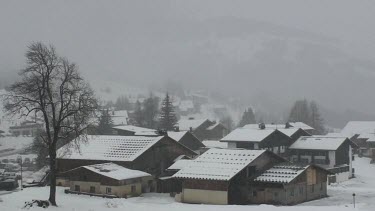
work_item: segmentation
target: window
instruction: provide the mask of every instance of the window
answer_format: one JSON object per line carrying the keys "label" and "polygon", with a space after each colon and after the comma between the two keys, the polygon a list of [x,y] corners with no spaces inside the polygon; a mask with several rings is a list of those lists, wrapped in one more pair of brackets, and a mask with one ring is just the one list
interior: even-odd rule
{"label": "window", "polygon": [[80,192],[80,186],[79,185],[75,185],[75,186],[74,190]]}
{"label": "window", "polygon": [[106,188],[106,194],[111,194],[111,188],[107,187]]}
{"label": "window", "polygon": [[314,193],[314,183],[311,187],[311,193]]}
{"label": "window", "polygon": [[90,186],[90,193],[95,193],[95,187],[94,186]]}
{"label": "window", "polygon": [[303,192],[303,187],[300,187],[299,190],[299,192],[302,196]]}
{"label": "window", "polygon": [[131,187],[131,193],[136,193],[136,187],[137,186],[133,185]]}
{"label": "window", "polygon": [[294,189],[291,189],[290,194],[290,196],[294,196]]}
{"label": "window", "polygon": [[257,197],[257,192],[255,191],[253,191],[253,197]]}

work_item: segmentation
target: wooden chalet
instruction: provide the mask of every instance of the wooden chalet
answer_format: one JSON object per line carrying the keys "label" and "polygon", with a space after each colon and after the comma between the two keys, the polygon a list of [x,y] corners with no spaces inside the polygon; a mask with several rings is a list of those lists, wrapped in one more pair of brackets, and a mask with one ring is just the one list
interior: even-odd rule
{"label": "wooden chalet", "polygon": [[154,191],[155,186],[153,176],[145,172],[129,169],[113,163],[101,163],[103,164],[98,164],[83,166],[61,173],[60,176],[63,176],[69,180],[69,193],[83,194],[108,197],[116,197],[125,198],[137,196],[143,193]]}
{"label": "wooden chalet", "polygon": [[293,140],[287,135],[277,129],[270,129],[260,128],[256,129],[250,128],[237,128],[219,141],[228,143],[228,148],[232,148],[257,149],[266,149],[280,155],[284,155],[287,151],[288,147],[293,143]]}
{"label": "wooden chalet", "polygon": [[357,146],[346,137],[317,136],[308,136],[306,137],[301,137],[289,147],[289,157],[290,161],[298,163],[312,164],[316,164],[325,168],[335,173],[335,176],[331,178],[330,182],[339,182],[347,180],[353,176],[354,170],[352,167],[352,161],[354,158],[352,154],[352,149]]}
{"label": "wooden chalet", "polygon": [[167,136],[150,137],[142,136],[94,136],[87,136],[87,140],[79,142],[79,147],[71,147],[67,145],[58,150],[57,167],[59,173],[64,172],[82,166],[111,162],[127,168],[146,172],[152,175],[156,178],[166,175],[166,168],[173,164],[175,159],[181,155],[185,155],[188,157],[192,157],[196,156],[196,153]]}
{"label": "wooden chalet", "polygon": [[353,141],[359,147],[354,151],[360,156],[364,156],[372,158],[372,161],[375,161],[375,121],[349,121],[346,125],[341,131],[341,135],[349,137],[351,141]]}
{"label": "wooden chalet", "polygon": [[179,132],[180,131],[189,131],[192,133],[201,141],[205,140],[220,139],[223,137],[227,134],[228,134],[228,130],[225,126],[220,123],[215,122],[208,119],[197,119],[190,117],[191,118],[184,119],[180,119],[177,124]]}
{"label": "wooden chalet", "polygon": [[160,136],[157,130],[146,128],[130,125],[119,125],[121,126],[116,126],[112,128],[116,131],[117,136],[118,135],[125,136]]}
{"label": "wooden chalet", "polygon": [[322,198],[327,196],[327,176],[332,173],[323,168],[315,165],[298,165],[285,162],[274,166],[255,178],[250,184],[250,194],[248,198],[251,204],[263,204],[286,205],[291,205],[313,200]]}
{"label": "wooden chalet", "polygon": [[179,162],[180,166],[172,166],[168,169],[182,168],[176,173],[172,177],[180,180],[182,184],[181,192],[175,196],[176,200],[181,202],[188,203],[221,204],[244,204],[248,203],[248,180],[270,168],[277,163],[285,162],[284,159],[269,151],[263,150],[224,149],[210,149],[192,161]]}
{"label": "wooden chalet", "polygon": [[176,141],[199,154],[199,150],[203,147],[205,146],[195,135],[188,131],[170,132],[168,130],[167,134],[168,136]]}

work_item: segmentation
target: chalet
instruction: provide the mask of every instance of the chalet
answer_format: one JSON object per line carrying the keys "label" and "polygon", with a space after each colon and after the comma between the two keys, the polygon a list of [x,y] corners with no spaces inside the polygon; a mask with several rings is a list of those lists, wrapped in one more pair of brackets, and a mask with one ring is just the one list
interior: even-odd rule
{"label": "chalet", "polygon": [[290,161],[300,163],[310,164],[315,164],[320,166],[336,174],[331,177],[330,182],[339,182],[347,180],[353,177],[352,158],[353,160],[352,151],[352,147],[355,147],[355,144],[345,137],[314,136],[307,137],[302,137],[295,142],[289,147],[290,151],[289,150]]}
{"label": "chalet", "polygon": [[346,125],[341,131],[341,134],[350,138],[354,143],[358,145],[358,148],[357,153],[361,156],[371,157],[375,157],[375,147],[374,143],[375,129],[375,121],[349,121]]}
{"label": "chalet", "polygon": [[169,169],[178,168],[183,168],[172,176],[178,179],[182,182],[182,191],[175,196],[177,201],[188,203],[221,204],[244,204],[248,203],[247,197],[249,194],[247,186],[249,179],[261,173],[270,168],[274,165],[285,161],[284,159],[269,151],[263,150],[224,149],[210,149],[195,159],[184,163],[179,163],[181,167],[169,167]]}
{"label": "chalet", "polygon": [[115,111],[115,110],[110,112],[112,121],[114,126],[127,125],[129,120],[128,111],[126,110],[119,110]]}
{"label": "chalet", "polygon": [[41,123],[30,121],[25,121],[18,125],[17,125],[9,127],[9,131],[12,135],[13,136],[36,136],[37,133],[41,128],[42,130],[43,124]]}
{"label": "chalet", "polygon": [[179,131],[189,131],[193,133],[199,140],[220,139],[223,137],[228,133],[228,129],[223,125],[221,123],[217,123],[208,119],[196,119],[191,117],[187,119],[180,119],[177,124],[178,126]]}
{"label": "chalet", "polygon": [[148,173],[136,170],[132,170],[113,163],[100,163],[102,164],[97,164],[78,167],[62,173],[59,175],[63,176],[69,180],[70,193],[86,194],[100,196],[110,196],[124,198],[138,196],[142,193],[153,191],[154,183],[153,177]]}
{"label": "chalet", "polygon": [[167,136],[150,137],[142,136],[92,136],[88,135],[86,140],[78,142],[78,148],[67,145],[59,149],[57,153],[57,166],[58,172],[63,172],[82,166],[111,162],[122,166],[126,168],[147,172],[157,178],[165,174],[165,169],[171,165],[178,156],[185,155],[192,158],[196,153]]}
{"label": "chalet", "polygon": [[116,131],[117,136],[118,135],[125,136],[159,136],[157,130],[146,128],[130,125],[122,125],[120,126],[116,126],[112,128]]}
{"label": "chalet", "polygon": [[283,133],[291,138],[293,142],[297,140],[299,137],[304,136],[311,136],[311,135],[308,131],[312,132],[314,129],[306,124],[305,124],[301,122],[288,122],[285,124],[262,124],[264,123],[258,124],[249,124],[244,126],[243,128],[252,129],[260,129],[258,128],[262,127],[265,129],[276,130],[276,129]]}
{"label": "chalet", "polygon": [[205,146],[200,150],[204,152],[207,151],[208,149],[215,148],[219,148],[224,149],[228,148],[228,143],[224,142],[222,142],[219,140],[206,140],[202,142]]}
{"label": "chalet", "polygon": [[228,148],[232,148],[257,149],[266,149],[274,152],[274,153],[282,155],[286,153],[288,148],[292,143],[292,139],[288,136],[276,129],[268,129],[260,128],[256,129],[248,128],[237,128],[226,136],[220,140],[228,143]]}
{"label": "chalet", "polygon": [[274,166],[255,178],[251,183],[250,188],[249,202],[252,204],[266,204],[287,205],[291,205],[300,203],[325,197],[327,196],[327,176],[332,173],[323,168],[315,165],[306,164],[304,165],[300,165],[288,163],[282,163]]}
{"label": "chalet", "polygon": [[168,136],[181,144],[194,151],[197,152],[203,147],[205,146],[203,144],[195,135],[188,131],[170,132],[168,130],[167,134]]}

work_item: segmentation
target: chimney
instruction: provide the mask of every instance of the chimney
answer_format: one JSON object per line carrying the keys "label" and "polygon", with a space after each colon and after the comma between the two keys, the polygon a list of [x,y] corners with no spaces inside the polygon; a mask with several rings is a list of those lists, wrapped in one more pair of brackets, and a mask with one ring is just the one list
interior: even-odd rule
{"label": "chimney", "polygon": [[286,122],[285,127],[287,129],[292,127],[292,125],[288,122]]}
{"label": "chimney", "polygon": [[191,126],[189,129],[190,132],[193,132],[193,128]]}
{"label": "chimney", "polygon": [[175,132],[179,132],[179,126],[175,126],[174,129]]}
{"label": "chimney", "polygon": [[266,128],[265,124],[263,123],[259,123],[259,129],[263,129],[262,130]]}

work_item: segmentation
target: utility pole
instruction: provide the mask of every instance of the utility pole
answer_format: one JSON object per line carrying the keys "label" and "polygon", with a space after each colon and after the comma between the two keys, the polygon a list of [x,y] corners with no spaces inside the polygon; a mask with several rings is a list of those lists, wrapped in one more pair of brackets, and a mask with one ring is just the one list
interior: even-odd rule
{"label": "utility pole", "polygon": [[355,209],[355,198],[356,194],[354,193],[352,194],[353,198],[353,205]]}
{"label": "utility pole", "polygon": [[21,173],[20,171],[21,175],[21,181],[20,182],[21,186],[21,190],[23,190],[23,166],[22,155],[19,156],[20,160],[20,164],[21,170],[20,169]]}

